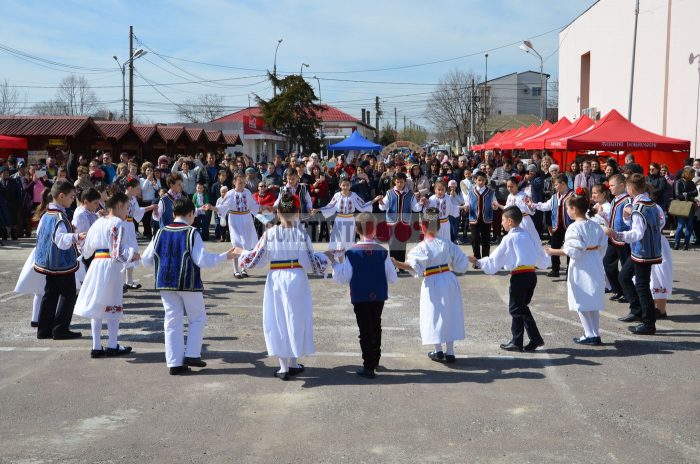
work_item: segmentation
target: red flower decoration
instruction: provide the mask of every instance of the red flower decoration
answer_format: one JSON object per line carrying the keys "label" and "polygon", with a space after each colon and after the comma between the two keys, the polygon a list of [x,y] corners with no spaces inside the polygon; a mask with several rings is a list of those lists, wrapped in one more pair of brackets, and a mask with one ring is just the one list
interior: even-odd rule
{"label": "red flower decoration", "polygon": [[300,199],[298,195],[294,195],[294,206],[298,209],[300,209]]}
{"label": "red flower decoration", "polygon": [[585,194],[585,190],[581,187],[578,187],[575,192],[577,196],[583,196]]}
{"label": "red flower decoration", "polygon": [[605,190],[609,190],[609,184],[606,182],[602,184],[602,189]]}

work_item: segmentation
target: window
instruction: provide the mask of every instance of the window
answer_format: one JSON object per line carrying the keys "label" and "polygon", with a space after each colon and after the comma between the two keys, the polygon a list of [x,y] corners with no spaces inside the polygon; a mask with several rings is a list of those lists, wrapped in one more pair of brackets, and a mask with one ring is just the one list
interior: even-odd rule
{"label": "window", "polygon": [[531,95],[534,97],[539,97],[541,94],[541,87],[533,87],[532,90]]}

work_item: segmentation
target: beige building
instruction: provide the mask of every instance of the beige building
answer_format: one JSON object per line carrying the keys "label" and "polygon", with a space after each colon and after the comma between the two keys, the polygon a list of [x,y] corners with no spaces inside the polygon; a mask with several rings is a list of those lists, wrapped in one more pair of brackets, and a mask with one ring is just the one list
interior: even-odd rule
{"label": "beige building", "polygon": [[[690,65],[689,58],[691,54],[700,54],[700,0],[640,0],[638,19],[631,119],[634,124],[656,133],[691,141],[691,153],[698,153],[696,137],[697,125],[696,113],[700,74],[699,57]],[[585,113],[595,119],[613,109],[628,117],[635,18],[635,0],[599,0],[560,32],[559,41],[559,116],[574,119]]]}

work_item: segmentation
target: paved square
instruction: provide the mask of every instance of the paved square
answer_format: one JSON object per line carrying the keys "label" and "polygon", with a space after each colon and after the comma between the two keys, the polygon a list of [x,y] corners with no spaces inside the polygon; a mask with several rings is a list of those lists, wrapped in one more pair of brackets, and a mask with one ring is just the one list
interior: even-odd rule
{"label": "paved square", "polygon": [[[628,312],[622,304],[607,302],[600,324],[604,346],[587,348],[574,345],[570,339],[583,333],[577,316],[566,308],[566,286],[563,279],[552,280],[540,273],[532,308],[547,345],[535,354],[508,355],[497,347],[509,338],[510,319],[506,307],[508,278],[504,273],[492,277],[472,270],[460,278],[465,304],[466,341],[457,344],[458,363],[447,366],[427,359],[428,347],[420,346],[418,300],[420,280],[404,276],[390,290],[390,299],[384,309],[382,368],[373,382],[353,374],[360,362],[357,327],[346,287],[318,278],[312,279],[317,355],[302,360],[308,370],[290,383],[273,378],[277,359],[267,359],[262,331],[262,293],[265,275],[258,270],[247,280],[233,280],[230,264],[203,271],[208,318],[203,357],[210,364],[195,375],[170,377],[164,364],[163,313],[160,298],[152,288],[152,270],[141,268],[135,272],[144,289],[127,293],[119,341],[135,348],[132,357],[90,360],[89,320],[74,316],[73,327],[83,332],[83,338],[69,341],[37,340],[29,324],[32,298],[12,293],[17,276],[33,244],[28,241],[0,249],[0,462],[41,463],[161,463],[379,462],[400,463],[625,462],[675,463],[700,462],[700,305],[698,251],[674,252],[674,293],[668,307],[669,319],[658,322],[656,337],[633,337],[616,318]],[[226,249],[226,244],[208,243],[209,251]]]}

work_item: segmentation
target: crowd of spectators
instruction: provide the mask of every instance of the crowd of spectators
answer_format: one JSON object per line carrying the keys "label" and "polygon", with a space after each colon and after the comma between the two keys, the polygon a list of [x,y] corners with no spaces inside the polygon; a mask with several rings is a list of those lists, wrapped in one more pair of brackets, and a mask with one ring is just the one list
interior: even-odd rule
{"label": "crowd of spectators", "polygon": [[[407,175],[407,184],[418,197],[430,196],[438,179],[447,182],[452,200],[463,205],[466,192],[474,185],[472,179],[477,170],[484,172],[498,202],[504,204],[507,197],[506,181],[514,176],[534,203],[546,201],[554,194],[552,178],[560,173],[566,174],[571,189],[602,184],[612,175],[621,172],[647,172],[649,191],[654,201],[667,212],[672,199],[692,201],[694,206],[690,218],[670,218],[669,227],[677,227],[676,243],[683,237],[697,241],[700,210],[699,192],[700,160],[686,159],[686,168],[672,174],[666,165],[654,163],[644,167],[637,164],[631,154],[620,167],[614,159],[585,159],[558,166],[550,156],[534,154],[527,158],[514,155],[498,156],[488,152],[457,156],[441,152],[397,152],[386,155],[365,153],[349,158],[342,154],[325,159],[314,153],[301,155],[293,152],[286,156],[275,156],[269,161],[257,162],[245,154],[220,151],[190,155],[160,155],[155,163],[143,162],[124,152],[115,157],[111,153],[98,151],[93,155],[62,153],[48,157],[37,164],[30,164],[15,156],[0,160],[0,241],[32,236],[32,213],[41,200],[42,192],[57,179],[66,178],[75,183],[77,196],[90,187],[103,191],[124,191],[126,183],[134,177],[141,183],[141,206],[153,205],[167,191],[165,180],[169,173],[179,173],[183,180],[184,193],[212,205],[232,187],[234,173],[245,173],[246,186],[261,205],[271,207],[285,182],[284,175],[287,169],[294,169],[308,186],[314,210],[325,206],[339,189],[340,178],[350,178],[353,192],[367,202],[391,189],[394,175],[400,171]],[[223,219],[210,211],[198,219],[204,240],[210,240],[210,228],[216,240],[227,240]],[[460,245],[469,241],[466,214],[451,221],[452,240]],[[313,240],[328,240],[330,226],[325,220],[312,218],[308,222]],[[146,238],[151,238],[157,226],[149,211],[136,229]],[[549,213],[538,212],[533,219],[543,239],[548,237]],[[502,234],[499,217],[493,220],[492,241],[498,241]]]}

